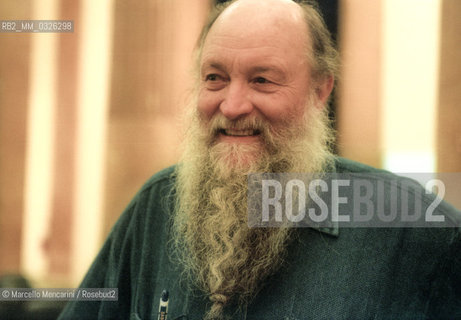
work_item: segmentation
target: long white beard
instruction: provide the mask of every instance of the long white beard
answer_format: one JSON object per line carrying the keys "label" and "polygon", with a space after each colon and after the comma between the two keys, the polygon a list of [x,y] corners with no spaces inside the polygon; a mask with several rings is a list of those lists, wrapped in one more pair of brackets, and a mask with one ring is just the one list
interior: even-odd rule
{"label": "long white beard", "polygon": [[184,153],[177,171],[177,202],[173,220],[173,250],[184,268],[187,280],[208,294],[213,304],[207,315],[209,319],[219,317],[224,306],[235,297],[246,300],[251,299],[257,292],[265,278],[277,270],[282,265],[286,245],[289,240],[291,232],[285,228],[247,228],[247,174],[255,172],[321,172],[333,162],[329,147],[334,136],[330,128],[326,110],[317,108],[311,105],[307,105],[305,118],[297,125],[287,123],[284,129],[275,130],[262,121],[252,120],[248,123],[233,123],[232,127],[243,125],[259,126],[262,131],[260,144],[250,145],[241,145],[226,143],[216,143],[217,128],[227,120],[221,118],[210,124],[203,124],[197,115],[194,116],[186,136]]}

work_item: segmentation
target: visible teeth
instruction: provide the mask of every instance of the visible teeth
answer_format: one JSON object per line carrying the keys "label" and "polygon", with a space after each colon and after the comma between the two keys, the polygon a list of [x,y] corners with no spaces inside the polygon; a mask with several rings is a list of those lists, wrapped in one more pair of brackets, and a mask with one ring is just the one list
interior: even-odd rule
{"label": "visible teeth", "polygon": [[251,129],[243,130],[225,129],[224,132],[226,135],[233,136],[251,136],[256,134],[256,131]]}

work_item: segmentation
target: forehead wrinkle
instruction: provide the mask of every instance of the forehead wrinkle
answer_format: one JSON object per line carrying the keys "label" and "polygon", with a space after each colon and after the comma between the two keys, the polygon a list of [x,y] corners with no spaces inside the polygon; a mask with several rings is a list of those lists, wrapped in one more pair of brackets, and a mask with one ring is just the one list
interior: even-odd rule
{"label": "forehead wrinkle", "polygon": [[204,59],[201,64],[200,69],[201,74],[203,74],[206,70],[211,69],[220,71],[225,73],[228,74],[232,72],[233,65],[229,66],[224,62],[219,62],[214,55],[210,55],[212,56]]}
{"label": "forehead wrinkle", "polygon": [[224,71],[226,71],[226,69],[225,65],[219,62],[211,60],[209,61],[205,60],[205,61],[202,65],[202,69],[208,68],[212,68]]}
{"label": "forehead wrinkle", "polygon": [[224,29],[209,34],[206,38],[203,47],[203,51],[209,51],[218,50],[224,48],[227,50],[256,49],[274,48],[278,48],[277,46],[271,38],[266,36],[263,34],[257,37],[252,37],[247,34],[238,35],[234,34],[230,34],[235,30],[230,30]]}
{"label": "forehead wrinkle", "polygon": [[[255,72],[259,72],[274,71],[282,73],[283,72],[287,72],[285,63],[284,59],[281,59],[276,56],[267,53],[260,55],[257,59],[238,56],[230,61],[226,58],[221,55],[219,55],[213,50],[204,50],[204,54],[202,57],[200,64],[202,70],[206,68],[214,68],[225,71],[229,71],[228,69],[228,65],[236,66],[244,65],[248,65],[246,69]],[[229,49],[233,51],[245,50],[246,49]],[[258,47],[254,49],[263,49],[265,48]],[[250,61],[255,60],[257,61]]]}
{"label": "forehead wrinkle", "polygon": [[262,73],[267,72],[271,72],[284,73],[285,71],[283,66],[271,63],[265,63],[267,64],[256,65],[249,68],[250,72],[256,72],[254,73],[260,72]]}

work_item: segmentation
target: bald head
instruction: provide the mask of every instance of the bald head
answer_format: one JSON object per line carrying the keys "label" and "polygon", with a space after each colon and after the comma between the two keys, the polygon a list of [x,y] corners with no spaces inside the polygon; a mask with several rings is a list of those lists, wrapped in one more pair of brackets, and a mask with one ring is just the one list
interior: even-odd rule
{"label": "bald head", "polygon": [[231,46],[248,47],[260,47],[278,45],[282,45],[291,51],[295,50],[300,54],[304,56],[306,52],[306,41],[308,38],[308,32],[301,8],[291,0],[239,0],[231,4],[216,20],[210,30],[205,41],[204,48],[212,41],[218,40]]}
{"label": "bald head", "polygon": [[217,19],[212,29],[219,29],[224,28],[244,30],[249,33],[260,31],[270,27],[274,27],[278,29],[284,28],[284,31],[306,31],[307,26],[304,21],[303,13],[301,7],[291,0],[240,0],[234,2],[226,8],[223,12]]}
{"label": "bald head", "polygon": [[[198,63],[208,34],[221,23],[221,28],[227,28],[237,33],[236,27],[241,26],[244,31],[240,34],[243,40],[247,34],[255,33],[268,25],[276,27],[284,31],[282,33],[293,33],[297,30],[296,39],[307,48],[304,59],[308,60],[315,77],[324,79],[330,77],[335,78],[339,68],[338,55],[336,50],[333,45],[331,36],[318,10],[312,5],[305,2],[297,3],[291,0],[233,0],[217,6],[210,14],[208,18],[208,22],[203,29],[198,44]],[[266,29],[265,33],[260,35],[263,38],[269,38],[268,30]]]}

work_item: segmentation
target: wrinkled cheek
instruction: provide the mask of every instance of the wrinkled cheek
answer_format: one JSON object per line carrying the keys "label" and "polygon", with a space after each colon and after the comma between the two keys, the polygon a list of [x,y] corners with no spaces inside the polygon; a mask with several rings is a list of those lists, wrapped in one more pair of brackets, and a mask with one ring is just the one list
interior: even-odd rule
{"label": "wrinkled cheek", "polygon": [[218,94],[205,90],[207,89],[202,89],[199,94],[197,104],[197,110],[200,117],[204,120],[209,120],[218,112],[219,108],[220,102]]}

